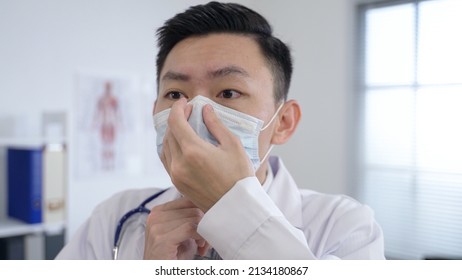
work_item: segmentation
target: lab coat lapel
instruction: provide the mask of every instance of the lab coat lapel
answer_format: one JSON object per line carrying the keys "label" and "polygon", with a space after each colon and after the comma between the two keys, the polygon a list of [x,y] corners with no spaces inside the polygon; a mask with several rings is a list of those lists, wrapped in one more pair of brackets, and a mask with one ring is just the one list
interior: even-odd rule
{"label": "lab coat lapel", "polygon": [[286,218],[294,227],[301,228],[302,226],[302,204],[300,192],[295,182],[281,161],[278,157],[270,157],[269,161],[274,175],[273,181],[268,190],[268,194]]}

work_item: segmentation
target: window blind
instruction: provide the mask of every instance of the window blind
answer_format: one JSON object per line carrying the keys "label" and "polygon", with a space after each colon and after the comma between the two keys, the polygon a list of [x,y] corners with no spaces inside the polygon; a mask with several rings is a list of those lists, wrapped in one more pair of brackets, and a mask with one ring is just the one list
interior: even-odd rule
{"label": "window blind", "polygon": [[386,256],[390,258],[409,259],[440,258],[462,258],[462,32],[462,0],[430,0],[426,1],[390,1],[386,4],[361,6],[362,54],[361,96],[360,141],[359,193],[360,199],[372,207],[384,231]]}

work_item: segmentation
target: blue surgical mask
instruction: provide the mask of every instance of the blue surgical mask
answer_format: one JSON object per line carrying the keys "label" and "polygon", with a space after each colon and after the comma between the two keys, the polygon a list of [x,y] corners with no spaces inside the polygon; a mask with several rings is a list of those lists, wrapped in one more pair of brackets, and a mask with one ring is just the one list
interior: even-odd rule
{"label": "blue surgical mask", "polygon": [[[204,105],[210,104],[213,108],[218,117],[229,130],[240,139],[243,146],[254,167],[254,170],[257,170],[262,162],[267,158],[273,146],[271,146],[261,161],[260,161],[258,140],[260,132],[268,127],[277,115],[283,104],[281,105],[268,123],[263,127],[264,122],[257,118],[219,104],[204,96],[198,95],[188,103],[194,106],[188,121],[193,130],[204,140],[214,145],[219,145],[214,136],[209,132],[203,120],[202,113]],[[156,141],[158,154],[161,155],[163,144],[163,140],[168,126],[167,121],[171,109],[170,108],[153,115],[154,124],[157,134]]]}

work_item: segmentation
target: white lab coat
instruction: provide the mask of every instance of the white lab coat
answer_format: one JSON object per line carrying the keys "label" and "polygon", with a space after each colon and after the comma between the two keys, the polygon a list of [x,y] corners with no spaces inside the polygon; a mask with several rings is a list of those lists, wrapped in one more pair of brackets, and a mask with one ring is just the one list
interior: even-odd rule
{"label": "white lab coat", "polygon": [[[328,195],[304,189],[299,189],[279,158],[270,157],[271,174],[269,186],[262,187],[256,177],[251,177],[240,180],[204,216],[198,226],[198,231],[219,254],[224,259],[384,259],[383,235],[381,229],[374,219],[371,209],[346,196],[340,195]],[[159,191],[159,189],[139,189],[121,192],[99,205],[57,257],[57,259],[111,259],[115,229],[120,218],[127,212],[136,207],[149,196]],[[146,214],[137,214],[123,225],[125,232],[120,245],[119,259],[142,259],[144,248],[144,234]],[[148,209],[179,197],[178,191],[173,187],[147,205]]]}

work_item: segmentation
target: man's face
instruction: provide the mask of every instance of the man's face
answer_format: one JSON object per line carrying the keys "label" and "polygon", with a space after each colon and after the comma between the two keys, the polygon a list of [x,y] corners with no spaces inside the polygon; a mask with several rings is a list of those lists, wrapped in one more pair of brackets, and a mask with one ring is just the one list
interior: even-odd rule
{"label": "man's face", "polygon": [[[202,37],[192,37],[179,42],[171,51],[167,57],[159,78],[159,90],[154,112],[155,114],[171,107],[173,103],[182,97],[190,100],[199,94],[220,104],[253,116],[264,121],[265,126],[276,111],[276,107],[273,91],[274,80],[271,72],[261,53],[257,43],[251,38],[243,35],[225,34],[213,34]],[[267,151],[270,144],[273,122],[269,128],[262,132],[259,139],[260,157],[261,159]]]}

